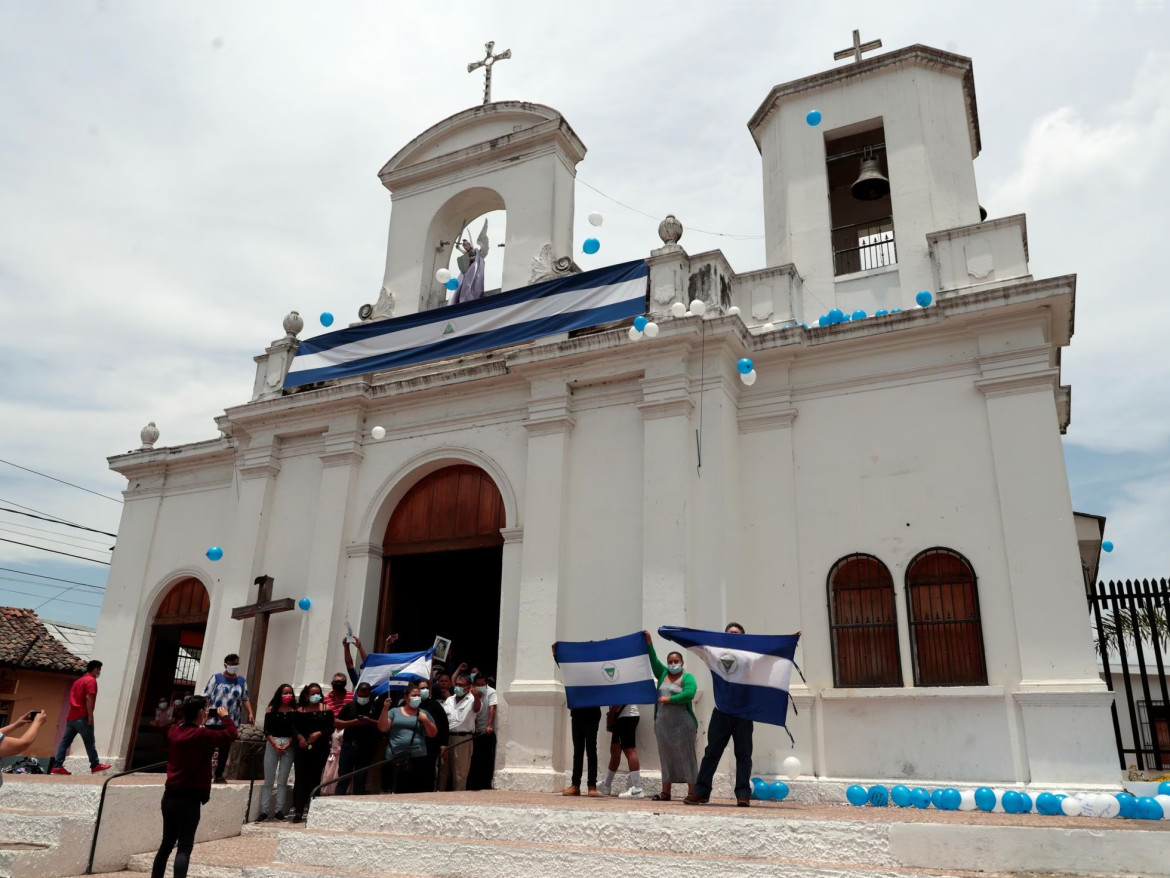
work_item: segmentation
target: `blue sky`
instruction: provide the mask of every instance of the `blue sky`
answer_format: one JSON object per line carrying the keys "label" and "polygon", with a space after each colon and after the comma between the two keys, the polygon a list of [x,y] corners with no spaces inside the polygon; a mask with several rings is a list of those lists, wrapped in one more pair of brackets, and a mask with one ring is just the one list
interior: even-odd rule
{"label": "blue sky", "polygon": [[[1164,3],[701,3],[556,5],[509,1],[457,9],[435,4],[282,2],[163,4],[94,2],[0,4],[0,81],[5,84],[0,142],[0,316],[7,338],[0,350],[0,457],[117,497],[123,486],[104,458],[137,446],[140,427],[155,420],[164,446],[212,438],[216,414],[249,398],[254,356],[279,335],[282,317],[296,307],[313,333],[321,310],[349,320],[380,288],[390,201],[375,174],[388,157],[430,124],[480,101],[482,80],[465,72],[489,38],[514,54],[495,70],[495,97],[545,102],[562,111],[589,148],[578,178],[656,217],[672,211],[690,228],[681,243],[693,252],[721,246],[737,271],[763,266],[763,242],[701,235],[695,228],[762,234],[760,161],[745,124],[772,85],[831,67],[855,26],[890,49],[921,42],[973,57],[984,150],[975,165],[982,201],[993,217],[1027,212],[1032,272],[1039,277],[1077,273],[1076,333],[1063,358],[1063,381],[1073,386],[1073,420],[1065,444],[1074,508],[1104,514],[1117,549],[1102,565],[1107,578],[1170,576],[1170,359],[1166,355],[1165,209],[1170,200],[1170,12]],[[103,530],[117,530],[119,504],[0,466],[0,497]],[[602,252],[587,267],[645,256],[657,243],[656,222],[577,187],[577,232],[583,239],[590,210],[605,213]],[[0,566],[100,584],[107,568],[0,543]],[[49,618],[95,623],[99,592],[82,587],[41,608]],[[36,607],[59,590],[0,570],[0,603]],[[13,537],[43,523],[0,512],[0,536]],[[92,534],[44,525],[66,552]]]}

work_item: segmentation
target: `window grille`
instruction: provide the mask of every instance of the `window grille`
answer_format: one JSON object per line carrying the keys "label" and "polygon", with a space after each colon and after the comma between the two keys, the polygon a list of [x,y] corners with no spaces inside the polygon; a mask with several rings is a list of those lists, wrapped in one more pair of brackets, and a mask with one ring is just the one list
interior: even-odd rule
{"label": "window grille", "polygon": [[975,573],[969,562],[961,554],[945,548],[932,548],[919,554],[910,564],[906,576],[906,594],[915,683],[919,687],[987,685],[987,675]]}
{"label": "window grille", "polygon": [[874,556],[858,553],[841,558],[829,573],[829,610],[835,686],[845,688],[901,687],[902,681],[893,579],[887,567]]}

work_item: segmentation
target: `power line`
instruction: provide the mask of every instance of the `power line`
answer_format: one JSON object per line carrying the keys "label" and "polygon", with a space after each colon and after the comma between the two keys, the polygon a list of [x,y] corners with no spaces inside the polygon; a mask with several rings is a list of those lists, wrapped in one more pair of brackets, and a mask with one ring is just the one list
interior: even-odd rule
{"label": "power line", "polygon": [[[616,199],[578,177],[575,180],[610,201],[622,207],[658,222],[662,221],[662,217],[653,215]],[[705,234],[720,237],[730,238],[736,240],[755,240],[764,239],[764,235],[741,235],[730,233],[717,232],[701,229],[696,227],[686,226],[685,231]]]}
{"label": "power line", "polygon": [[[0,532],[5,532],[69,546],[86,550],[87,546],[79,545],[78,542],[92,543],[100,546],[108,543],[110,540],[100,541],[75,537],[71,540],[56,540],[49,537],[43,537],[36,534],[25,533],[29,530],[38,531],[42,533],[48,533],[54,536],[71,536],[46,529],[35,528],[19,525],[13,525],[17,527],[22,527],[22,530],[14,530],[0,526]],[[109,551],[108,547],[94,551]],[[8,521],[3,524],[10,524]]]}
{"label": "power line", "polygon": [[42,551],[70,557],[110,566],[110,562],[89,558],[34,545],[0,537],[0,542],[5,542],[32,548]]}
{"label": "power line", "polygon": [[[117,534],[91,528],[70,522],[54,517],[45,517],[49,514],[36,515],[31,512],[23,512],[19,510],[0,507],[0,511],[28,517],[52,523],[56,523],[67,526],[112,537],[116,538]],[[29,509],[29,507],[21,507],[25,509]],[[21,504],[12,504],[18,506]]]}
{"label": "power line", "polygon": [[63,583],[87,586],[93,588],[104,590],[106,586],[93,583],[86,583],[74,580],[58,578],[28,571],[0,566],[0,571],[4,571],[17,574],[36,577]]}
{"label": "power line", "polygon": [[[0,576],[0,582],[8,582],[52,589],[60,589],[61,585],[47,582],[40,582],[4,576]],[[98,588],[97,593],[85,593],[89,596],[99,597],[100,598],[104,596],[104,590]],[[80,583],[65,590],[71,590],[87,585],[83,583]]]}
{"label": "power line", "polygon": [[123,503],[122,499],[103,494],[70,482],[24,467],[0,458],[0,463],[6,464],[13,467],[51,480],[106,499],[109,499],[115,502]]}
{"label": "power line", "polygon": [[[58,600],[62,602],[96,609],[100,609],[100,605],[95,605],[82,602],[54,598],[38,606],[43,606],[53,600]],[[20,591],[15,589],[11,589],[5,586],[0,586],[0,591],[14,594],[18,594],[30,597],[43,598],[46,596]]]}

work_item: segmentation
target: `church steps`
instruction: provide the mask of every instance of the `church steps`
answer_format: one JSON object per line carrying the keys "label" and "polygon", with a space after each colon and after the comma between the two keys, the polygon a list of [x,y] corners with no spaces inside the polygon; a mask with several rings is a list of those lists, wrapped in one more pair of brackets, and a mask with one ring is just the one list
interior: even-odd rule
{"label": "church steps", "polygon": [[88,784],[55,783],[44,780],[24,780],[14,781],[10,779],[0,787],[0,811],[26,811],[57,814],[93,815],[96,811],[101,792],[100,785]]}

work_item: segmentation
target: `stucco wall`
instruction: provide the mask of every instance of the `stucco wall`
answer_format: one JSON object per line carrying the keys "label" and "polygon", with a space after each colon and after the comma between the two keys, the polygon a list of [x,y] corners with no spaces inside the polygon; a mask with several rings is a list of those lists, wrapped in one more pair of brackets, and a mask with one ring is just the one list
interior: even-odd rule
{"label": "stucco wall", "polygon": [[[79,675],[69,675],[19,669],[11,672],[17,680],[17,686],[13,701],[12,722],[33,710],[43,710],[47,717],[39,733],[25,755],[39,758],[53,756],[56,742],[63,728],[64,717],[68,710],[68,698],[71,685]],[[73,749],[78,750],[82,747],[79,740]]]}

